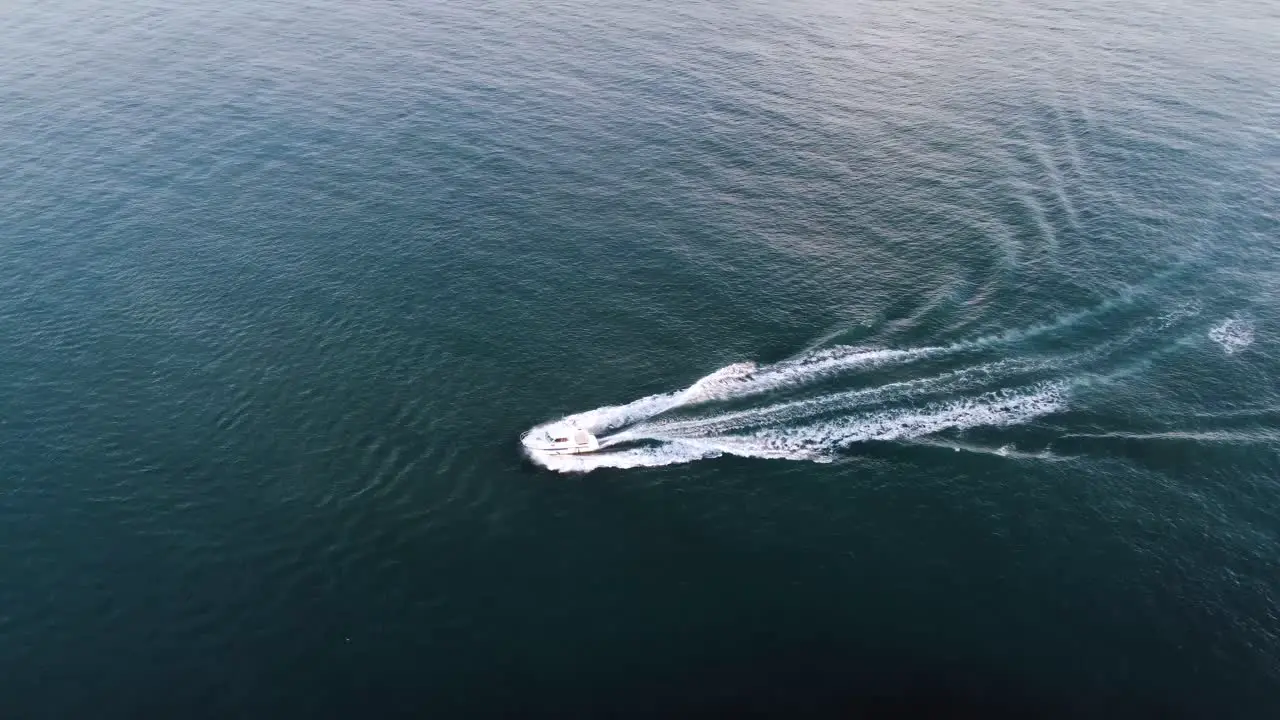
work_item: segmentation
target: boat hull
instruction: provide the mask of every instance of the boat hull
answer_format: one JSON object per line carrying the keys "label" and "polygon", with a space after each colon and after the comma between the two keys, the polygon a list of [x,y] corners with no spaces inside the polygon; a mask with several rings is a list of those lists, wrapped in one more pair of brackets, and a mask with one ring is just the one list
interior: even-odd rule
{"label": "boat hull", "polygon": [[600,446],[596,437],[589,432],[575,427],[571,432],[555,433],[547,431],[542,431],[536,434],[528,431],[521,436],[521,444],[526,450],[550,456],[586,454],[600,451]]}
{"label": "boat hull", "polygon": [[548,448],[525,445],[526,449],[546,455],[552,456],[565,455],[570,455],[591,454],[599,451],[599,448],[588,449],[586,448]]}

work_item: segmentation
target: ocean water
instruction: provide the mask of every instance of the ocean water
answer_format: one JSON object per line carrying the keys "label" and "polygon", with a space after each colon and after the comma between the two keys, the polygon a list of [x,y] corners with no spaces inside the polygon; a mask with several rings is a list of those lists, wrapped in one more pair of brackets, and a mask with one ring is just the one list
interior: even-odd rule
{"label": "ocean water", "polygon": [[[0,12],[0,717],[652,717],[843,714],[960,716],[1261,718],[1280,716],[1280,9],[1260,0],[1137,2],[604,2],[296,3],[19,0]],[[599,434],[603,453],[570,458],[522,454],[521,432],[570,420]]]}

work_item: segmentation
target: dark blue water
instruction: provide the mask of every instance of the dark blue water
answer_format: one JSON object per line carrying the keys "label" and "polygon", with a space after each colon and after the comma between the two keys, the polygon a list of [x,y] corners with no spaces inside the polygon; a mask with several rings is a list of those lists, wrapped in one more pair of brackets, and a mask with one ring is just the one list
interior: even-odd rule
{"label": "dark blue water", "polygon": [[[1004,3],[662,2],[251,3],[57,2],[13,4],[0,14],[0,708],[2,717],[651,716],[836,713],[1067,717],[1262,718],[1280,714],[1280,15],[1269,2]],[[520,432],[564,421],[592,429],[607,447],[602,454],[565,459],[521,454]]]}

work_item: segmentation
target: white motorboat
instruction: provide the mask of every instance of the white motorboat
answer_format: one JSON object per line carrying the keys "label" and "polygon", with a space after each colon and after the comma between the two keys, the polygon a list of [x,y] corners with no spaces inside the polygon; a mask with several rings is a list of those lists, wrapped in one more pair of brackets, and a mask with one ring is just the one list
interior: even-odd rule
{"label": "white motorboat", "polygon": [[599,440],[590,432],[579,427],[553,426],[528,431],[521,435],[521,443],[528,450],[551,455],[563,455],[589,453],[600,450]]}

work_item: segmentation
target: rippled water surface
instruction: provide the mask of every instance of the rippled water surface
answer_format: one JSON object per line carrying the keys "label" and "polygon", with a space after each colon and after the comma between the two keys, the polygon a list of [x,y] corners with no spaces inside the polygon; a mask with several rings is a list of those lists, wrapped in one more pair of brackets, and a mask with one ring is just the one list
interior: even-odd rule
{"label": "rippled water surface", "polygon": [[[1280,12],[1270,2],[728,2],[178,3],[18,0],[0,13],[0,715],[11,717],[555,716],[915,711],[999,716],[1261,718],[1280,713]],[[604,452],[575,458],[521,453],[519,434],[569,422],[596,432]]]}

